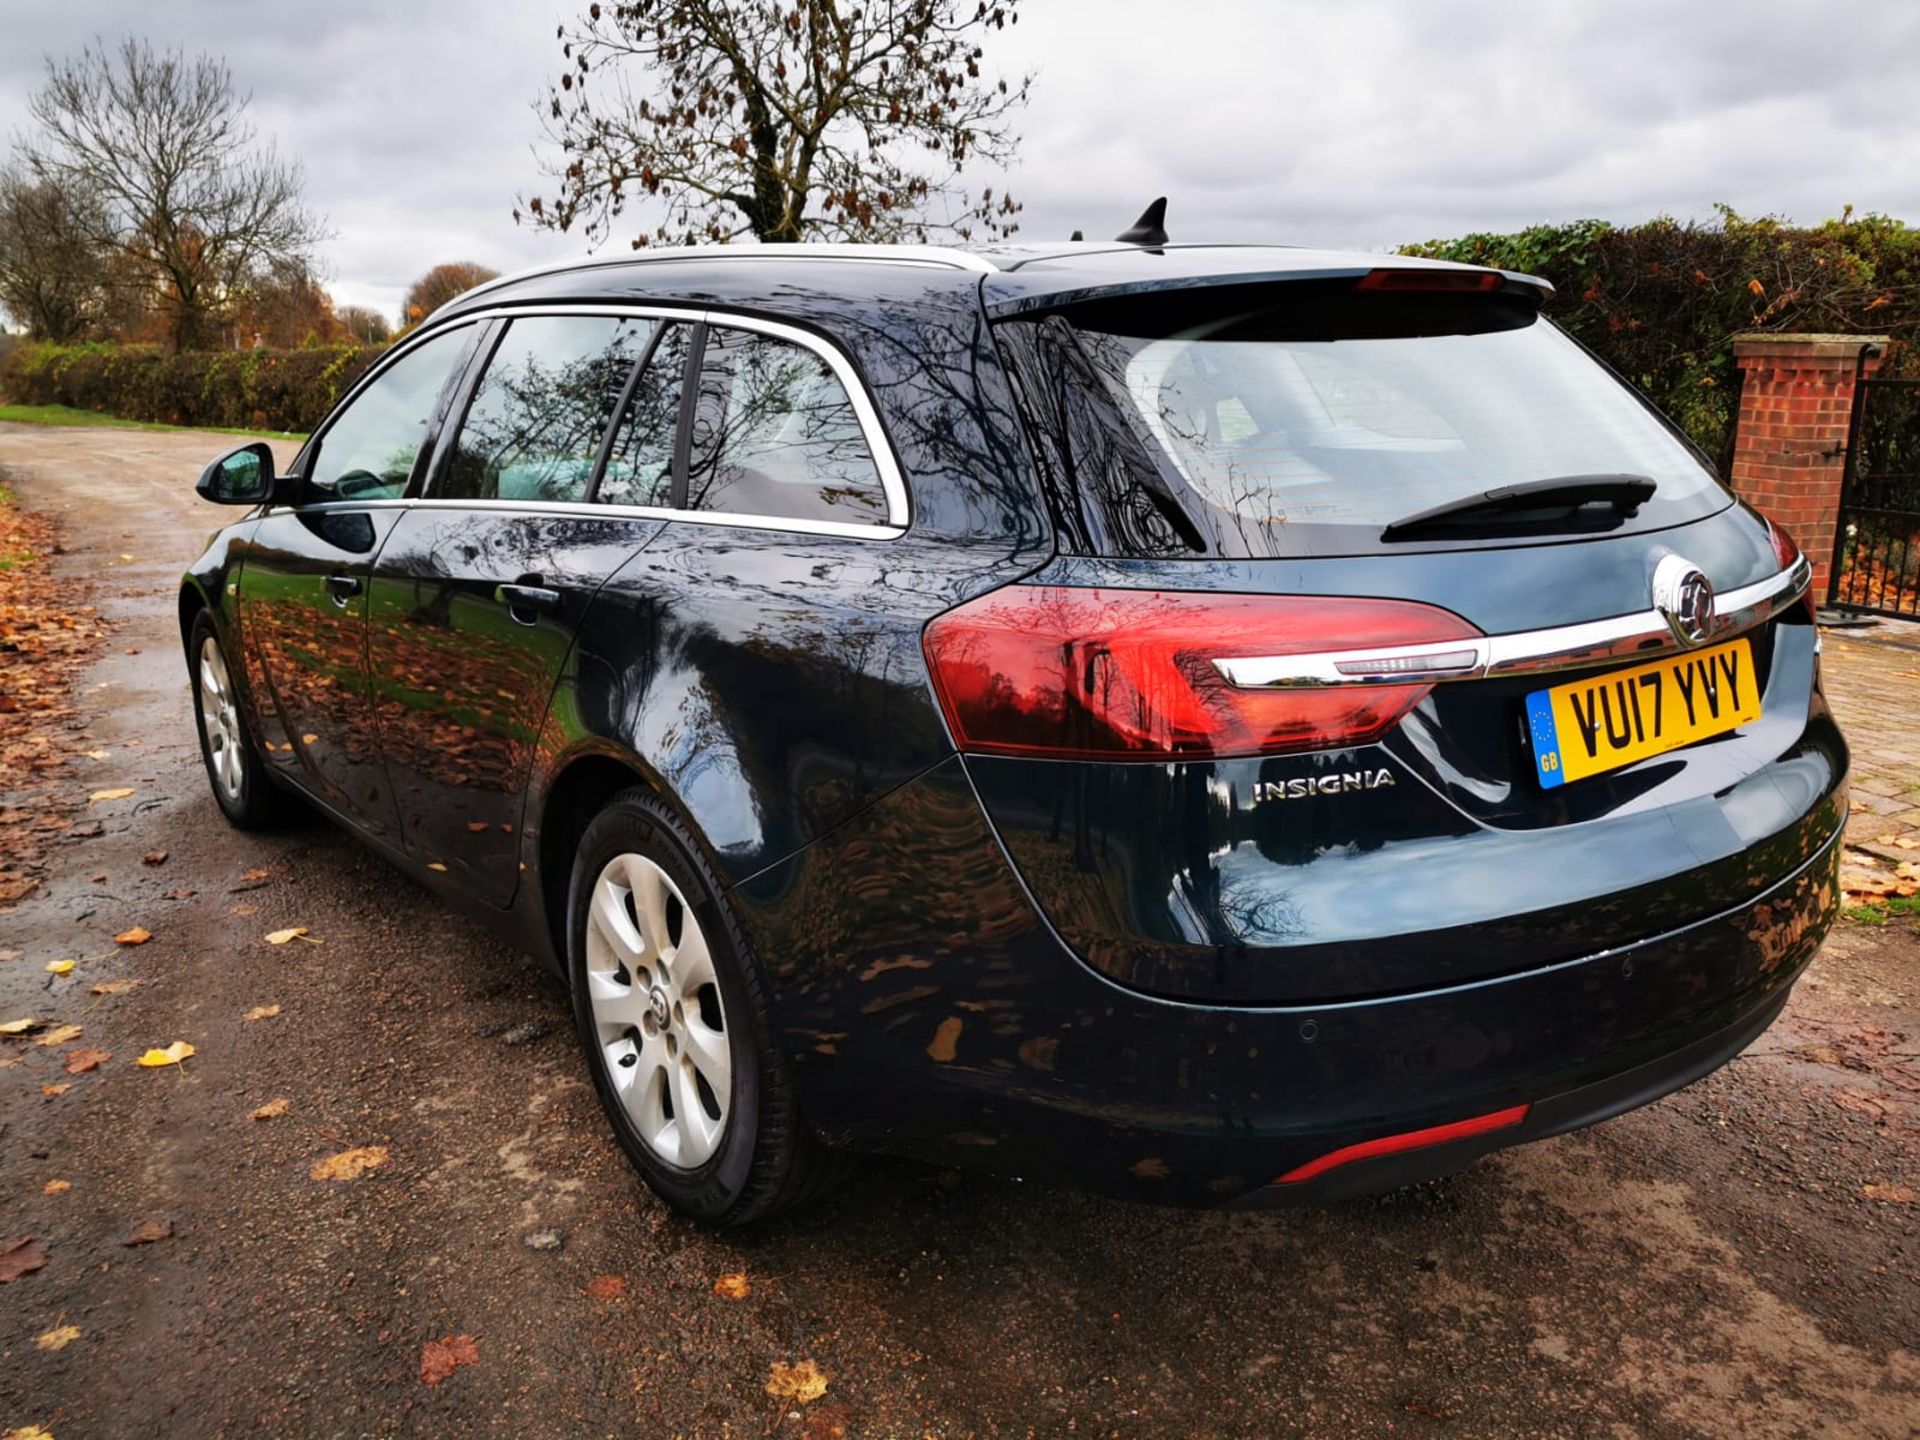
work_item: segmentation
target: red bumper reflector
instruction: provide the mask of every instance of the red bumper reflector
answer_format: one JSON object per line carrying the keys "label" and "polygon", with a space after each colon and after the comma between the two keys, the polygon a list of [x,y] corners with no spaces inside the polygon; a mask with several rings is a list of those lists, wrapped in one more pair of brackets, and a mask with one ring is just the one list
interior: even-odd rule
{"label": "red bumper reflector", "polygon": [[1278,1177],[1274,1184],[1292,1184],[1307,1181],[1329,1170],[1364,1159],[1443,1144],[1447,1142],[1518,1125],[1525,1119],[1531,1106],[1524,1104],[1486,1115],[1357,1143],[1325,1154]]}

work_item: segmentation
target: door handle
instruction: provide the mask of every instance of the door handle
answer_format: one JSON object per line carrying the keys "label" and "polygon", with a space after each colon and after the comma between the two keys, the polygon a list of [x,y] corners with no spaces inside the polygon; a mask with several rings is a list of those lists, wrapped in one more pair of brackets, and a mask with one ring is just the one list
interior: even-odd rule
{"label": "door handle", "polygon": [[362,586],[360,579],[349,575],[335,574],[327,577],[326,584],[330,597],[337,606],[345,607],[355,595],[361,594]]}
{"label": "door handle", "polygon": [[532,626],[537,623],[537,611],[555,609],[562,599],[559,591],[535,584],[499,584],[494,591],[496,601],[507,606],[510,616],[519,623]]}

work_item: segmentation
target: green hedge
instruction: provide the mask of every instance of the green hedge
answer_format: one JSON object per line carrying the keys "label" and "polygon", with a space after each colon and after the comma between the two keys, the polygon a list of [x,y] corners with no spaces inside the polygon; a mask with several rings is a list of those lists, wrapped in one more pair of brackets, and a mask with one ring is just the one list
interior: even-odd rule
{"label": "green hedge", "polygon": [[1892,361],[1896,367],[1913,364],[1914,340],[1920,340],[1920,230],[1884,216],[1846,217],[1804,229],[1773,219],[1748,220],[1721,206],[1717,220],[1703,225],[1662,218],[1627,228],[1589,220],[1504,234],[1478,234],[1406,247],[1403,252],[1540,274],[1557,287],[1547,313],[1613,366],[1725,465],[1730,459],[1738,389],[1732,337],[1747,331],[1887,334],[1906,343]]}
{"label": "green hedge", "polygon": [[282,350],[170,352],[158,347],[97,344],[68,347],[26,341],[12,346],[0,360],[0,395],[15,404],[60,404],[134,420],[196,426],[305,432],[312,429],[345,391],[385,352],[383,347],[338,346]]}

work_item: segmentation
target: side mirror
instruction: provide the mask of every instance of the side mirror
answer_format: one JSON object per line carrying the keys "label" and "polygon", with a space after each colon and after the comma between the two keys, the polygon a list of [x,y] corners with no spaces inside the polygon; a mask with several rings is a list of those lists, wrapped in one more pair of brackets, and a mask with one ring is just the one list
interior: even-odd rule
{"label": "side mirror", "polygon": [[199,478],[196,489],[201,498],[218,504],[255,505],[271,499],[275,486],[274,459],[270,448],[265,442],[254,442],[237,449],[208,465]]}

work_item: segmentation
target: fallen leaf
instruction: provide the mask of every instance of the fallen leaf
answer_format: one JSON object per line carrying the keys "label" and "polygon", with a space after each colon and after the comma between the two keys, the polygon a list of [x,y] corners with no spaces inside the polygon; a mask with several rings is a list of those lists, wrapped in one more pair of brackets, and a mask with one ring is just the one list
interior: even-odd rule
{"label": "fallen leaf", "polygon": [[1911,1187],[1895,1184],[1868,1184],[1863,1187],[1864,1198],[1884,1203],[1911,1204],[1915,1199],[1915,1191]]}
{"label": "fallen leaf", "polygon": [[165,892],[163,898],[176,901],[192,898],[197,893],[195,889],[182,887]]}
{"label": "fallen leaf", "polygon": [[390,1157],[386,1146],[353,1147],[317,1162],[309,1169],[310,1179],[317,1180],[350,1181],[371,1170],[385,1165]]}
{"label": "fallen leaf", "polygon": [[246,1013],[244,1019],[249,1022],[271,1018],[280,1014],[280,1005],[255,1006]]}
{"label": "fallen leaf", "polygon": [[178,1064],[196,1053],[195,1047],[185,1041],[175,1041],[165,1049],[151,1048],[137,1059],[136,1064],[142,1067],[155,1068]]}
{"label": "fallen leaf", "polygon": [[37,1348],[43,1351],[59,1351],[80,1337],[81,1332],[77,1326],[65,1325],[48,1331],[37,1337],[35,1343]]}
{"label": "fallen leaf", "polygon": [[486,832],[490,827],[487,822],[481,822],[476,821],[468,823],[467,828],[468,832],[476,834]]}
{"label": "fallen leaf", "polygon": [[97,995],[112,995],[124,993],[137,987],[141,982],[136,979],[119,979],[95,984],[91,988],[91,993]]}
{"label": "fallen leaf", "polygon": [[146,853],[143,857],[143,864],[150,866],[158,866],[167,860],[169,853],[165,848],[159,848]]}
{"label": "fallen leaf", "polygon": [[48,1047],[61,1045],[79,1037],[83,1032],[83,1026],[76,1024],[65,1024],[52,1029],[45,1035],[38,1038],[36,1042],[39,1046]]}
{"label": "fallen leaf", "polygon": [[258,913],[258,907],[250,904],[242,904],[233,905],[228,912],[231,916],[241,917],[251,916]]}
{"label": "fallen leaf", "polygon": [[250,1112],[250,1118],[259,1121],[277,1117],[286,1114],[290,1106],[290,1101],[282,1096],[266,1103]]}
{"label": "fallen leaf", "polygon": [[1842,1108],[1853,1112],[1872,1116],[1878,1118],[1886,1115],[1890,1109],[1887,1103],[1868,1091],[1857,1087],[1848,1086],[1837,1089],[1832,1096],[1833,1101]]}
{"label": "fallen leaf", "polygon": [[47,1262],[46,1242],[36,1237],[24,1236],[0,1242],[0,1283],[10,1282],[25,1274],[42,1268]]}
{"label": "fallen leaf", "polygon": [[72,1088],[71,1083],[64,1082],[55,1084],[48,1084],[41,1086],[43,1097],[50,1098],[57,1098],[66,1093]]}
{"label": "fallen leaf", "polygon": [[89,797],[90,803],[123,799],[131,796],[136,792],[130,787],[97,791]]}
{"label": "fallen leaf", "polygon": [[963,1020],[956,1016],[947,1016],[937,1027],[932,1039],[925,1048],[928,1056],[937,1063],[951,1063],[956,1057],[958,1040],[963,1028]]}
{"label": "fallen leaf", "polygon": [[43,1195],[54,1195],[66,1192],[71,1189],[71,1182],[64,1179],[54,1179],[48,1181],[43,1188]]}
{"label": "fallen leaf", "polygon": [[297,939],[316,945],[322,943],[309,935],[307,927],[302,925],[268,933],[265,938],[267,942],[276,946],[288,944]]}
{"label": "fallen leaf", "polygon": [[727,1273],[720,1276],[715,1282],[712,1288],[714,1294],[724,1299],[735,1300],[747,1298],[751,1291],[751,1285],[745,1273]]}
{"label": "fallen leaf", "polygon": [[270,870],[265,868],[255,868],[244,871],[241,878],[244,883],[250,883],[269,879],[271,874]]}
{"label": "fallen leaf", "polygon": [[428,862],[427,869],[438,872],[446,872],[448,868],[443,862]]}
{"label": "fallen leaf", "polygon": [[9,1430],[0,1436],[0,1440],[55,1440],[53,1433],[38,1425],[26,1425]]}
{"label": "fallen leaf", "polygon": [[115,943],[125,946],[136,946],[144,944],[152,939],[151,933],[144,928],[136,926],[115,936]]}
{"label": "fallen leaf", "polygon": [[303,733],[301,740],[302,744],[309,745],[315,744],[319,737],[314,733]]}
{"label": "fallen leaf", "polygon": [[473,1336],[462,1334],[426,1342],[423,1348],[420,1374],[422,1382],[429,1386],[436,1386],[461,1366],[477,1363],[477,1346]]}
{"label": "fallen leaf", "polygon": [[772,1366],[766,1389],[768,1394],[777,1398],[796,1401],[802,1404],[810,1403],[825,1394],[828,1387],[828,1377],[810,1360],[803,1360],[794,1365],[777,1362]]}
{"label": "fallen leaf", "polygon": [[57,976],[63,976],[71,973],[75,967],[76,962],[72,959],[61,959],[49,962],[45,968],[47,972]]}
{"label": "fallen leaf", "polygon": [[32,1017],[27,1017],[21,1019],[0,1023],[0,1035],[12,1036],[23,1035],[42,1022]]}
{"label": "fallen leaf", "polygon": [[69,1074],[78,1074],[91,1071],[112,1058],[110,1052],[88,1047],[70,1051],[65,1059],[64,1066],[65,1072]]}
{"label": "fallen leaf", "polygon": [[156,1242],[171,1237],[174,1232],[173,1221],[165,1219],[147,1219],[134,1228],[121,1242],[123,1246],[133,1247]]}
{"label": "fallen leaf", "polygon": [[591,1298],[604,1301],[618,1299],[625,1293],[627,1282],[624,1277],[616,1275],[603,1275],[595,1278],[585,1288],[585,1293]]}

